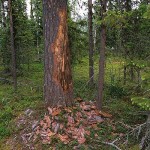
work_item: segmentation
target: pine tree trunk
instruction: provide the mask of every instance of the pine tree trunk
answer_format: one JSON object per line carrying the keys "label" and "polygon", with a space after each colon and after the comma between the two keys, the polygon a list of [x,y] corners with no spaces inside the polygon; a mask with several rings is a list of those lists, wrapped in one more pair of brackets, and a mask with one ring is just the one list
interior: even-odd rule
{"label": "pine tree trunk", "polygon": [[131,81],[134,81],[134,69],[132,65],[130,68],[130,71]]}
{"label": "pine tree trunk", "polygon": [[34,18],[33,13],[33,0],[31,0],[30,3],[31,8],[30,13],[30,18],[33,19]]}
{"label": "pine tree trunk", "polygon": [[[104,23],[104,22],[102,23],[101,28],[101,47],[100,52],[99,67],[99,77],[98,94],[97,103],[97,107],[100,111],[102,109],[103,93],[104,80],[105,66],[105,55],[106,39],[106,27]],[[107,1],[106,0],[102,0],[101,3],[101,13],[102,21],[104,21],[105,16],[106,8]]]}
{"label": "pine tree trunk", "polygon": [[93,55],[94,51],[93,53],[94,45],[93,33],[93,29],[92,16],[93,16],[92,9],[92,0],[88,0],[88,11],[89,9],[88,16],[88,21],[89,35],[89,77],[90,81],[89,84],[92,85],[93,85],[94,81],[94,64]]}
{"label": "pine tree trunk", "polygon": [[124,65],[124,85],[126,85],[126,80],[127,72],[127,68],[125,64]]}
{"label": "pine tree trunk", "polygon": [[139,69],[137,69],[137,73],[138,81],[138,85],[142,84],[141,83],[141,70]]}
{"label": "pine tree trunk", "polygon": [[[132,10],[131,4],[131,0],[126,0],[124,5],[126,5],[124,7],[127,13],[128,12]],[[125,28],[123,31],[124,36],[123,34],[124,39],[124,43],[127,43],[129,38],[129,33],[128,28]],[[124,85],[126,85],[127,79],[127,67],[125,63],[124,65]],[[126,62],[127,60],[127,54],[129,50],[127,47],[127,45],[124,45],[124,57]]]}
{"label": "pine tree trunk", "polygon": [[11,46],[12,58],[12,73],[13,77],[14,89],[16,92],[17,88],[17,78],[16,63],[16,52],[15,48],[14,44],[15,46],[14,41],[14,28],[13,24],[12,9],[12,0],[8,0],[9,15],[10,23],[10,30],[11,38],[10,36],[11,40],[10,38],[11,42]]}
{"label": "pine tree trunk", "polygon": [[1,3],[2,11],[2,24],[5,29],[6,27],[6,20],[5,13],[5,9],[4,2],[6,1],[2,1]]}
{"label": "pine tree trunk", "polygon": [[125,3],[125,7],[127,12],[132,10],[131,1],[132,0],[126,0]]}
{"label": "pine tree trunk", "polygon": [[45,65],[44,86],[44,98],[47,105],[48,106],[56,106],[60,105],[69,106],[73,104],[73,90],[72,77],[70,61],[70,52],[68,43],[68,39],[67,18],[67,0],[58,0],[60,1],[52,0],[43,0],[44,23],[44,32],[45,52],[45,56],[44,61]]}

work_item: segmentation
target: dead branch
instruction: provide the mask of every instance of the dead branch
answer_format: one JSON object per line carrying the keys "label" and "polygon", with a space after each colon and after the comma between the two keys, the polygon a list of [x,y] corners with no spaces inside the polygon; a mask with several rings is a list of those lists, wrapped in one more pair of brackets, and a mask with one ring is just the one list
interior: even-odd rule
{"label": "dead branch", "polygon": [[120,124],[127,129],[131,129],[132,130],[134,128],[120,121],[118,122],[116,122]]}
{"label": "dead branch", "polygon": [[2,81],[6,83],[13,83],[13,81],[3,78],[0,78],[0,81]]}
{"label": "dead branch", "polygon": [[[115,148],[117,149],[115,150],[121,150],[115,143],[119,141],[120,140],[122,139],[119,137],[114,140],[115,141],[109,142],[101,142],[101,139],[98,138],[98,140],[94,140],[94,141],[99,143],[99,142],[103,144],[111,146]],[[93,140],[92,138],[91,140]]]}
{"label": "dead branch", "polygon": [[108,142],[102,142],[103,144],[111,146],[117,149],[117,150],[121,150],[118,146],[114,144],[116,142],[115,141],[111,142],[110,143]]}

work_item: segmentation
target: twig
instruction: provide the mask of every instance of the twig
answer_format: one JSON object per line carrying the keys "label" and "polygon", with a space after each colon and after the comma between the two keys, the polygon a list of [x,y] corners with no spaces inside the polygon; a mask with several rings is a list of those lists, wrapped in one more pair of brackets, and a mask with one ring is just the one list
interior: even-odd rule
{"label": "twig", "polygon": [[89,83],[94,76],[94,74],[85,84],[85,85],[81,87],[84,92],[85,88]]}
{"label": "twig", "polygon": [[130,126],[122,122],[116,122],[118,123],[125,127],[125,128],[133,130],[134,129]]}
{"label": "twig", "polygon": [[137,115],[140,115],[138,114],[143,115],[148,115],[146,116],[150,115],[150,111],[149,110],[147,111],[139,111]]}
{"label": "twig", "polygon": [[145,94],[150,91],[150,89],[149,89],[144,92],[142,93]]}
{"label": "twig", "polygon": [[[147,125],[147,122],[146,122],[135,127],[136,128],[130,127],[130,126],[125,124],[121,122],[117,122],[120,123],[128,129],[131,129],[131,131],[127,133],[127,134],[122,137],[118,137],[118,138],[111,142],[101,142],[101,143],[112,146],[113,147],[117,149],[117,150],[121,150],[115,143],[121,140],[122,138],[127,136],[127,138],[129,134],[133,134],[133,133],[137,132],[137,138],[138,138],[140,134],[142,129],[143,129],[143,127]],[[127,140],[128,142],[128,139]]]}
{"label": "twig", "polygon": [[144,126],[148,123],[146,122],[144,123],[139,125],[134,128],[133,129],[133,130],[128,133],[131,134],[137,130],[138,130],[138,133],[140,129],[141,130],[143,126]]}
{"label": "twig", "polygon": [[119,147],[112,142],[111,143],[107,142],[102,142],[103,144],[112,146],[113,147],[117,149],[117,150],[121,150]]}
{"label": "twig", "polygon": [[13,81],[3,78],[0,78],[0,81],[3,81],[9,83],[13,83]]}
{"label": "twig", "polygon": [[118,141],[122,139],[119,137],[117,138],[113,141],[110,143],[114,143],[113,144]]}
{"label": "twig", "polygon": [[[82,86],[81,86],[79,90],[82,91],[84,91],[86,87],[86,85],[87,87],[89,83],[94,76],[94,75]],[[77,93],[78,94],[77,90],[75,90]]]}
{"label": "twig", "polygon": [[[117,149],[118,150],[122,150],[116,145],[114,144],[122,138],[119,137],[114,140],[115,141],[109,142],[100,142],[102,140],[98,138],[98,140],[94,140],[94,141],[102,143],[103,144],[111,146]],[[92,138],[92,140],[93,140],[93,139]]]}

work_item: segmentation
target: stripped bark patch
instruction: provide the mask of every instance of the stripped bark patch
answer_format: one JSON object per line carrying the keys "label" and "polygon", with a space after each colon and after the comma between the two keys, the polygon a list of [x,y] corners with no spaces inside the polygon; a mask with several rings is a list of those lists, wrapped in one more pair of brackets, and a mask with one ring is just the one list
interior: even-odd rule
{"label": "stripped bark patch", "polygon": [[53,71],[53,79],[57,85],[61,86],[63,91],[66,91],[70,89],[70,86],[72,89],[72,81],[70,65],[69,58],[70,57],[69,54],[68,40],[68,36],[66,30],[67,32],[67,22],[66,24],[67,13],[65,9],[61,9],[58,13],[59,19],[59,24],[58,28],[57,35],[54,41],[51,45],[51,47],[53,55],[53,64],[54,62]]}

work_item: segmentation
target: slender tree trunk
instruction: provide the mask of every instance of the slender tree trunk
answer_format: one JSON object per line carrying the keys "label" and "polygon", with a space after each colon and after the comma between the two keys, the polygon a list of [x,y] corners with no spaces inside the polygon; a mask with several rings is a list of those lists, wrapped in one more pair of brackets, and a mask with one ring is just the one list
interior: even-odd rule
{"label": "slender tree trunk", "polygon": [[[4,2],[6,1],[2,0],[1,0],[0,5],[1,9],[0,13],[2,13],[0,15],[1,19],[0,17],[1,21],[1,26],[3,31],[6,31],[7,27],[6,29],[6,19],[5,14],[6,10],[4,6]],[[2,63],[3,61],[4,70],[8,71],[7,62],[6,64],[7,61],[6,54],[7,53],[3,51],[3,56]],[[5,44],[5,46],[6,46],[6,45]]]}
{"label": "slender tree trunk", "polygon": [[39,28],[37,28],[37,33],[36,44],[37,52],[37,56],[38,62],[40,60],[40,56],[39,47],[39,30],[38,32]]}
{"label": "slender tree trunk", "polygon": [[125,3],[125,7],[127,12],[132,10],[131,1],[132,0],[126,0]]}
{"label": "slender tree trunk", "polygon": [[108,7],[109,10],[113,10],[113,5],[112,0],[108,0],[108,4],[109,2]]}
{"label": "slender tree trunk", "polygon": [[2,23],[4,28],[6,28],[6,20],[5,13],[5,9],[4,2],[6,1],[2,1],[1,3],[2,7],[1,5],[2,9]]}
{"label": "slender tree trunk", "polygon": [[89,35],[89,73],[90,83],[89,81],[90,85],[93,85],[94,81],[94,62],[93,57],[94,51],[93,53],[94,45],[93,33],[93,29],[92,16],[93,16],[92,9],[92,0],[88,0],[88,11],[89,9],[88,16],[88,21]]}
{"label": "slender tree trunk", "polygon": [[13,24],[12,9],[12,0],[8,0],[9,13],[10,23],[10,27],[11,41],[11,45],[12,59],[12,72],[14,85],[14,89],[16,92],[17,88],[17,78],[16,63],[16,52],[14,44],[14,33]]}
{"label": "slender tree trunk", "polygon": [[[102,109],[103,93],[104,80],[105,64],[105,55],[106,39],[106,27],[104,23],[105,22],[103,22],[101,26],[101,47],[100,52],[99,67],[99,76],[98,91],[97,106],[97,107],[100,111]],[[101,0],[101,13],[102,21],[104,21],[106,9],[107,1],[108,0]]]}
{"label": "slender tree trunk", "polygon": [[134,70],[133,66],[130,67],[130,71],[131,81],[135,80],[134,79]]}
{"label": "slender tree trunk", "polygon": [[127,69],[126,65],[124,63],[124,85],[126,85],[126,81]]}
{"label": "slender tree trunk", "polygon": [[68,43],[68,39],[67,18],[67,0],[58,0],[60,1],[52,0],[43,0],[44,23],[44,34],[45,52],[45,56],[44,61],[45,65],[44,80],[44,98],[47,105],[48,106],[54,106],[63,105],[68,106],[73,104],[73,90],[72,77],[70,61],[70,52]]}
{"label": "slender tree trunk", "polygon": [[[131,4],[131,0],[126,0],[124,4],[124,9],[125,7],[126,12],[128,12],[132,10]],[[128,28],[125,28],[123,32],[124,36],[123,34],[124,40],[125,43],[128,41],[129,35],[128,36],[129,33]],[[125,63],[124,65],[124,85],[126,85],[127,79],[127,67]],[[127,60],[127,54],[129,50],[125,44],[124,48],[124,56],[126,62]]]}
{"label": "slender tree trunk", "polygon": [[139,86],[141,83],[141,70],[139,69],[137,69],[137,73],[138,83]]}
{"label": "slender tree trunk", "polygon": [[3,14],[2,5],[2,1],[0,1],[0,25],[2,28],[2,21],[3,23],[2,15],[3,17],[2,12]]}
{"label": "slender tree trunk", "polygon": [[33,19],[34,18],[33,13],[33,0],[30,0],[30,4],[31,8],[30,13],[30,18]]}

